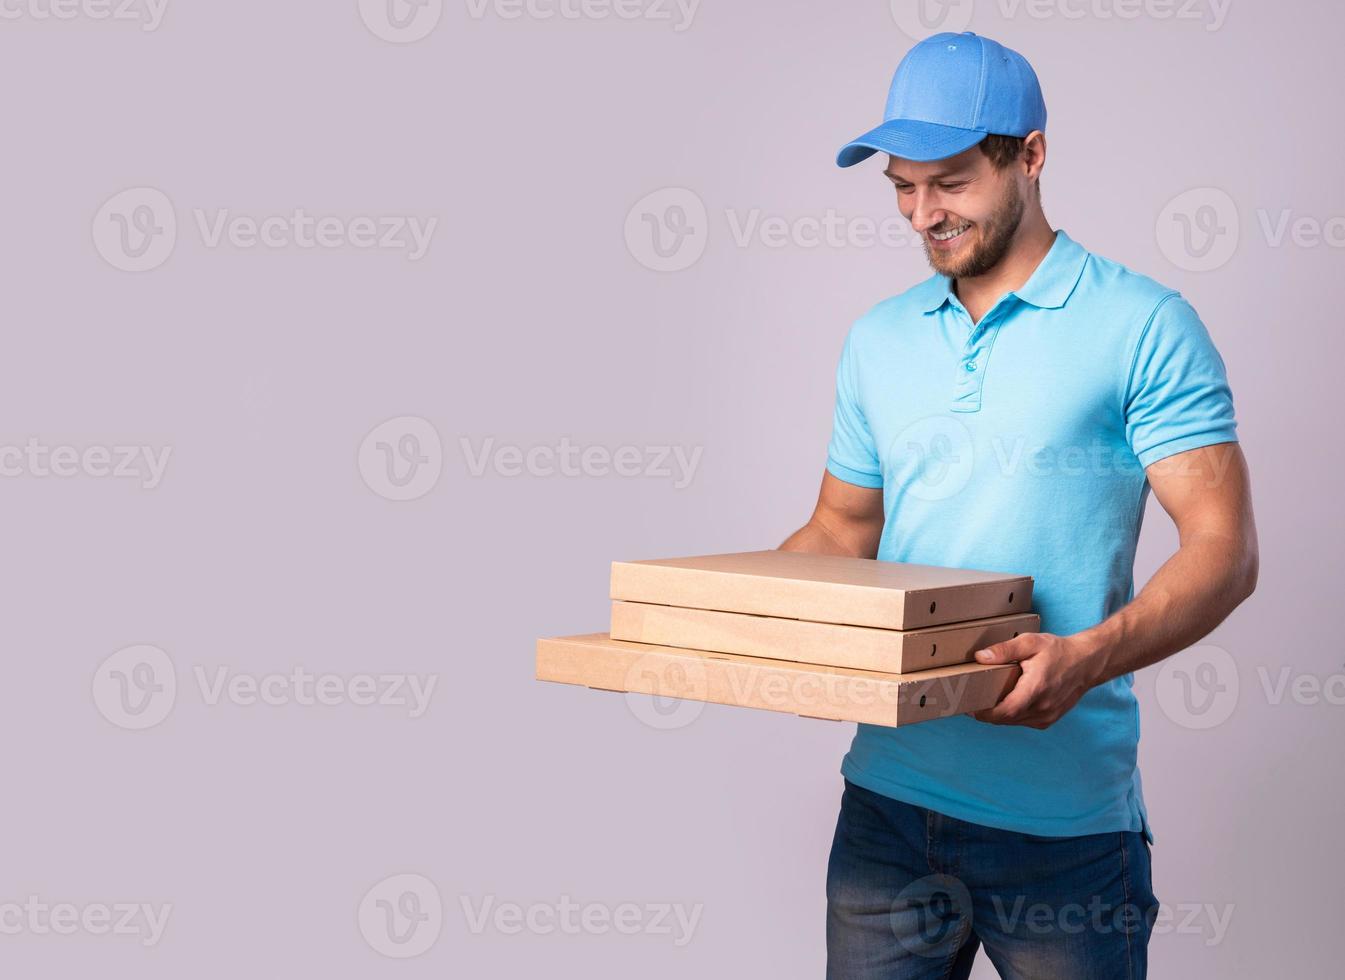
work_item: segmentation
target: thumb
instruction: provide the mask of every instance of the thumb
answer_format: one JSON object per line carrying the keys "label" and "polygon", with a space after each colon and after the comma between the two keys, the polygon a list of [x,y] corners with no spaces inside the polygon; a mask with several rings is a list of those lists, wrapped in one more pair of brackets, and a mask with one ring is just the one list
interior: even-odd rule
{"label": "thumb", "polygon": [[1023,634],[1018,637],[997,643],[976,651],[975,656],[976,662],[982,664],[1002,664],[1016,662],[1030,658],[1035,652],[1028,643],[1024,642],[1030,634]]}

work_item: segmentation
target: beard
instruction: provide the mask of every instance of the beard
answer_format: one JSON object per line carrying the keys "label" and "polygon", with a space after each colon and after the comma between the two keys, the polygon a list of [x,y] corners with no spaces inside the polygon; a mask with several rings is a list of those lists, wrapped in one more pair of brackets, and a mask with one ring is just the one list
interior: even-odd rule
{"label": "beard", "polygon": [[944,255],[932,250],[926,240],[924,250],[928,262],[936,272],[954,279],[976,277],[987,273],[997,265],[1007,252],[1022,218],[1025,205],[1016,183],[1010,179],[1006,185],[1005,195],[986,221],[974,225],[967,234],[975,236],[955,254]]}

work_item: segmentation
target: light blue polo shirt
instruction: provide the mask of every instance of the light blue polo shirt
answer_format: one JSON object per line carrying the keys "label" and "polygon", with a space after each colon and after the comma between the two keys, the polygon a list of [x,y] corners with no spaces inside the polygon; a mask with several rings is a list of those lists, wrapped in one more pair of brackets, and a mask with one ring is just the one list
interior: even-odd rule
{"label": "light blue polo shirt", "polygon": [[[827,470],[853,485],[882,489],[885,518],[878,559],[1025,574],[1034,577],[1033,605],[1044,631],[1066,636],[1097,624],[1134,598],[1133,559],[1149,490],[1144,467],[1172,454],[1237,439],[1233,404],[1222,359],[1193,307],[1177,292],[1083,248],[1062,231],[1025,285],[1003,296],[976,325],[940,274],[876,305],[852,325],[841,354]],[[844,777],[872,791],[975,823],[1043,836],[1149,830],[1136,760],[1140,726],[1131,674],[1096,687],[1048,730],[989,724],[962,715],[895,729],[860,724],[842,766]]]}

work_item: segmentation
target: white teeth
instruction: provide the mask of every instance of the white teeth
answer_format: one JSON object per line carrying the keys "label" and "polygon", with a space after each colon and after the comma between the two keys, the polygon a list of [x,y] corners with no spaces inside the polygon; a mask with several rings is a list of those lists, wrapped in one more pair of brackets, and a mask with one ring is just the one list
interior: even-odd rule
{"label": "white teeth", "polygon": [[938,241],[946,241],[951,239],[964,232],[969,227],[969,223],[965,223],[955,229],[942,233],[937,233],[931,232],[929,236]]}

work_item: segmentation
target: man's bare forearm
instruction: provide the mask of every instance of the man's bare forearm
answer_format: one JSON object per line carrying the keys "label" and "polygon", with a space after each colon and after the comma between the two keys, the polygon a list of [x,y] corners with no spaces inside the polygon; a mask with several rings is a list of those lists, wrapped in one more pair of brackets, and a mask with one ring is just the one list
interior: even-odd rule
{"label": "man's bare forearm", "polygon": [[1097,666],[1097,684],[1156,663],[1200,640],[1221,623],[1255,588],[1257,569],[1256,555],[1234,537],[1212,534],[1198,534],[1182,544],[1130,603],[1096,626],[1069,637]]}

